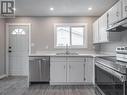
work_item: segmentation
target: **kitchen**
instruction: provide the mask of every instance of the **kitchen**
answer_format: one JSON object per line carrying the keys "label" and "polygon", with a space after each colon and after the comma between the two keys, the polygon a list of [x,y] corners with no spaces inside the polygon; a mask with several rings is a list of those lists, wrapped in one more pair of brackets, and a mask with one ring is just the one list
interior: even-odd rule
{"label": "kitchen", "polygon": [[[5,11],[1,11],[0,26],[0,91],[0,95],[28,95],[59,94],[70,95],[74,94],[87,95],[127,95],[127,64],[127,50],[126,46],[127,42],[127,25],[126,27],[127,19],[127,0],[98,0],[100,1],[92,0],[87,1],[85,0],[69,0],[57,1],[59,0],[52,1],[40,0],[37,2],[33,0],[27,0],[29,1],[21,0],[10,0],[14,2],[13,11],[13,15],[1,13]],[[7,2],[9,0],[3,0]]]}

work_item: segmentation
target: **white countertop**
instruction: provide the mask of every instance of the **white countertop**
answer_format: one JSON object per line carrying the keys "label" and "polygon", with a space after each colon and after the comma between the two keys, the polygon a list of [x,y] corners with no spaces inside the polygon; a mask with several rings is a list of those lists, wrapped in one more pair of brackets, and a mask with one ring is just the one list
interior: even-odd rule
{"label": "white countertop", "polygon": [[83,53],[85,54],[72,55],[58,55],[54,53],[40,53],[42,54],[37,53],[35,54],[29,54],[30,57],[39,56],[78,56],[76,57],[80,56],[84,56],[95,57],[100,57],[103,56],[101,57],[106,56],[116,56],[113,54],[87,54]]}

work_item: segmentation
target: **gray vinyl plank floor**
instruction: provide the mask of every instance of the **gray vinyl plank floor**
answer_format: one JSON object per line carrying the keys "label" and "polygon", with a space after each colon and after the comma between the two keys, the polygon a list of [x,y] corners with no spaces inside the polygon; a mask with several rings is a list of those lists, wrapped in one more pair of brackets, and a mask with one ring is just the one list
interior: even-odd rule
{"label": "gray vinyl plank floor", "polygon": [[27,78],[25,77],[7,77],[9,78],[5,78],[1,80],[0,81],[0,95],[96,95],[94,89],[94,87],[90,86],[50,86],[47,84],[32,84],[28,89],[27,84]]}

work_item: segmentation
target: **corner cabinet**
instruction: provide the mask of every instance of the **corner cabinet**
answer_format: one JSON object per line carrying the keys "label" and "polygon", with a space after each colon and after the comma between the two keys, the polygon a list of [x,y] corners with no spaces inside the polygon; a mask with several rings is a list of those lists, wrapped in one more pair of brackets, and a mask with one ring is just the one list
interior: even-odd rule
{"label": "corner cabinet", "polygon": [[[85,74],[86,76],[87,77],[88,75],[88,74],[86,75],[87,71],[84,70],[87,68],[92,69],[92,67],[86,67],[87,65],[86,66],[84,65],[88,63],[86,63],[86,58],[84,57],[60,57],[56,56],[58,57],[51,57],[50,66],[50,84],[53,85],[65,85],[63,84],[70,85],[81,85],[85,84],[85,81],[86,83],[89,79],[89,81],[93,81],[92,79],[85,78]],[[92,72],[87,72],[90,73]],[[93,82],[88,82],[91,83]],[[85,80],[87,79],[87,81]]]}

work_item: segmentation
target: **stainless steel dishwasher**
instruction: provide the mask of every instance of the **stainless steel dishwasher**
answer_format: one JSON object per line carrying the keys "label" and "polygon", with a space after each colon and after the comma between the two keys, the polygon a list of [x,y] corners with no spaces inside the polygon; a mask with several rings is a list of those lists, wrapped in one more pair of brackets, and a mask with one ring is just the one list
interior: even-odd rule
{"label": "stainless steel dishwasher", "polygon": [[29,81],[32,82],[49,82],[50,80],[50,57],[30,57],[29,60]]}

